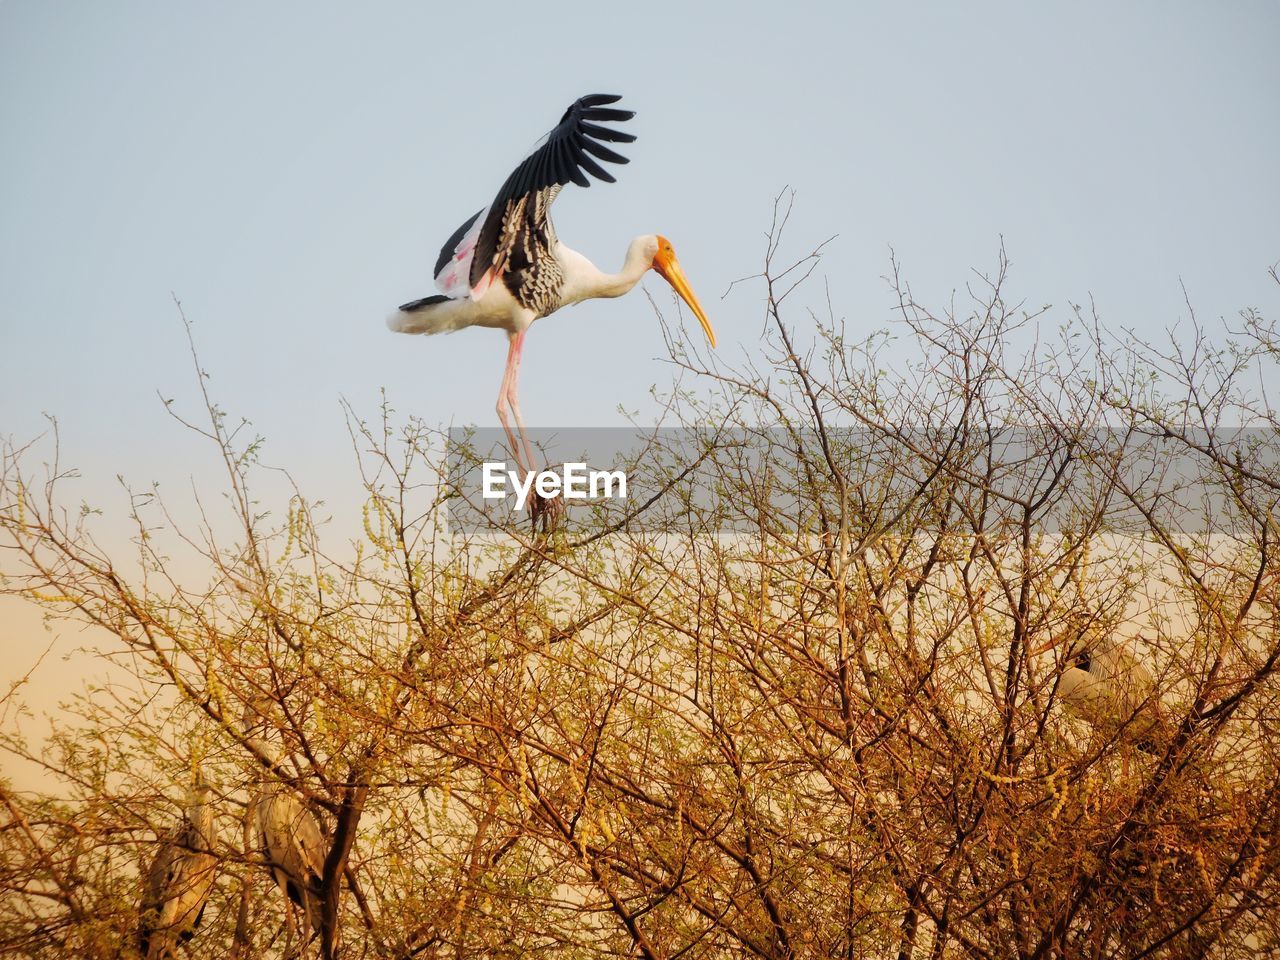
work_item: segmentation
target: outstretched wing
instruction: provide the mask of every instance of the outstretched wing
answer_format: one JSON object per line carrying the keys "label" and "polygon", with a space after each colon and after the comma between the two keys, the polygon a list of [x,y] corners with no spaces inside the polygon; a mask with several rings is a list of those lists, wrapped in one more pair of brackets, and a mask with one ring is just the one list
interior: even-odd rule
{"label": "outstretched wing", "polygon": [[446,243],[437,262],[436,279],[440,291],[454,297],[465,295],[463,284],[474,299],[482,295],[494,277],[503,271],[515,247],[528,251],[535,245],[545,248],[553,235],[547,213],[559,189],[569,183],[590,187],[589,175],[609,183],[616,180],[598,161],[621,164],[629,161],[603,143],[630,143],[636,136],[601,124],[629,120],[635,112],[608,106],[621,99],[617,95],[593,94],[578,99],[566,110],[559,122],[509,176],[490,205],[463,224]]}

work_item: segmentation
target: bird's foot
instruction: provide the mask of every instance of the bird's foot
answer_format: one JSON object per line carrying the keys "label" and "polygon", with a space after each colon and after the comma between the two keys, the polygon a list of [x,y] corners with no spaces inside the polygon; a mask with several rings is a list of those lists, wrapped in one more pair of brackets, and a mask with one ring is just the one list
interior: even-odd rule
{"label": "bird's foot", "polygon": [[536,532],[540,527],[544,534],[551,533],[556,529],[563,518],[565,509],[563,500],[560,496],[544,497],[535,491],[530,494],[529,506],[533,526]]}

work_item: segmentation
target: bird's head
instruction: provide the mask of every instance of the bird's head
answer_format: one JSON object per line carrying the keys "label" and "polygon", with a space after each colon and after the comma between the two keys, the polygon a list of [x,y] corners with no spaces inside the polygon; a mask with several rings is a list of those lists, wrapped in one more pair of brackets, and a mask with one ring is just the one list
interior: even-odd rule
{"label": "bird's head", "polygon": [[661,235],[651,237],[650,242],[653,248],[651,267],[665,279],[692,310],[699,320],[712,347],[716,347],[716,336],[707,317],[683,272],[670,241]]}
{"label": "bird's head", "polygon": [[266,694],[259,692],[244,704],[240,725],[241,732],[250,737],[261,737],[265,735],[270,727],[269,719],[275,701]]}

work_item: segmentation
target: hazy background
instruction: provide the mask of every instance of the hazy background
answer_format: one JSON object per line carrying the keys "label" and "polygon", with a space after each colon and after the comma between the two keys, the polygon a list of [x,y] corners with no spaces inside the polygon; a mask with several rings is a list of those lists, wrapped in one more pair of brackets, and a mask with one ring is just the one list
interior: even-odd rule
{"label": "hazy background", "polygon": [[[312,495],[343,503],[357,488],[338,398],[373,416],[383,387],[396,409],[441,424],[491,424],[506,342],[492,330],[431,339],[391,335],[382,319],[397,303],[433,292],[430,270],[443,239],[489,199],[513,166],[577,95],[621,92],[638,136],[617,184],[565,190],[554,211],[562,240],[615,270],[632,235],[660,231],[671,238],[730,358],[759,350],[758,287],[727,285],[760,269],[773,197],[788,184],[799,195],[789,234],[796,255],[835,233],[823,266],[837,313],[857,332],[887,325],[893,300],[883,278],[892,244],[919,296],[940,304],[977,269],[991,269],[1002,235],[1013,264],[1012,296],[1055,305],[1046,323],[1066,322],[1068,303],[1094,297],[1105,322],[1152,334],[1186,317],[1181,280],[1202,321],[1277,302],[1266,268],[1280,259],[1280,4],[1003,4],[421,4],[0,2],[0,432],[24,440],[42,431],[44,412],[60,418],[63,460],[82,469],[81,496],[118,510],[116,475],[181,493],[215,461],[165,416],[159,394],[193,413],[198,393],[171,292],[183,301],[217,400],[268,438],[264,461],[290,468]],[[522,408],[531,427],[622,424],[618,405],[651,417],[650,385],[670,383],[660,332],[643,295],[578,308],[539,323],[529,339],[521,383]],[[28,667],[51,636],[10,604],[0,607],[0,691]],[[36,673],[36,703],[51,700],[88,667],[51,660]],[[666,285],[649,279],[645,286],[668,305]]]}

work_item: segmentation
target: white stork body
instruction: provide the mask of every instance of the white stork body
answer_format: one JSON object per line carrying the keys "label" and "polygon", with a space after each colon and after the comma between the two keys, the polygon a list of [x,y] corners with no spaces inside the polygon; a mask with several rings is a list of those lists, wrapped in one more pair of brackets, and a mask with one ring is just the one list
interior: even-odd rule
{"label": "white stork body", "polygon": [[555,305],[543,312],[524,307],[517,301],[505,284],[491,284],[480,298],[427,298],[435,301],[413,311],[399,309],[388,317],[388,327],[396,332],[411,334],[428,334],[448,333],[474,326],[506,330],[511,337],[521,334],[537,319],[559,309],[591,299],[620,297],[631,291],[650,268],[661,243],[656,235],[636,237],[629,246],[623,268],[616,275],[603,272],[585,256],[561,243],[557,243],[553,253],[561,267],[563,278]]}
{"label": "white stork body", "polygon": [[[249,738],[246,742],[257,752],[256,782],[252,786],[246,817],[253,830],[262,857],[281,893],[287,898],[286,919],[289,931],[293,930],[295,906],[303,912],[304,928],[318,935],[322,932],[321,888],[325,861],[329,847],[317,817],[286,783],[276,778],[275,771],[280,769],[280,751],[264,740],[271,700],[264,696],[246,705],[241,725]],[[262,759],[270,762],[274,773],[268,774],[261,766]]]}
{"label": "white stork body", "polygon": [[321,909],[319,893],[327,847],[322,831],[313,813],[281,783],[258,789],[252,801],[252,816],[263,856],[279,889],[304,915],[304,928],[321,933]]}
{"label": "white stork body", "polygon": [[[652,234],[633,239],[619,274],[605,274],[585,257],[559,242],[549,216],[550,205],[566,183],[590,186],[586,173],[610,183],[615,179],[596,160],[623,164],[628,161],[601,142],[632,142],[635,136],[601,124],[629,120],[634,113],[610,107],[620,97],[596,94],[581,98],[567,109],[560,122],[513,172],[490,204],[464,223],[446,242],[436,263],[435,281],[441,293],[404,304],[388,318],[388,326],[395,332],[422,334],[450,332],[474,325],[505,330],[511,342],[496,409],[519,467],[531,471],[533,461],[518,403],[518,370],[525,334],[534,320],[586,299],[619,297],[630,291],[650,268],[659,272],[691,307],[714,347],[715,335],[666,238]],[[527,463],[521,463],[521,449],[511,429],[509,414],[515,414]]]}
{"label": "white stork body", "polygon": [[1157,740],[1163,723],[1154,675],[1128,646],[1120,642],[1096,642],[1089,645],[1078,645],[1072,649],[1071,658],[1059,681],[1057,694],[1068,711],[1104,733],[1120,733],[1140,746],[1149,746]]}
{"label": "white stork body", "polygon": [[139,953],[146,960],[167,960],[176,956],[178,942],[190,941],[200,922],[216,876],[217,858],[213,851],[215,839],[211,789],[206,785],[197,783],[183,820],[162,842],[147,876],[141,909],[138,936]]}

